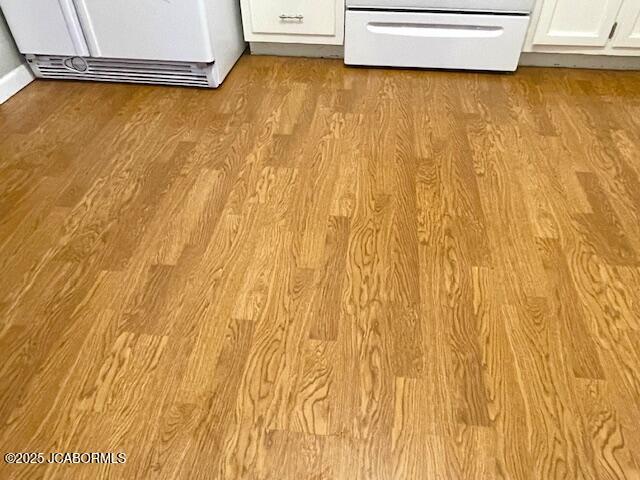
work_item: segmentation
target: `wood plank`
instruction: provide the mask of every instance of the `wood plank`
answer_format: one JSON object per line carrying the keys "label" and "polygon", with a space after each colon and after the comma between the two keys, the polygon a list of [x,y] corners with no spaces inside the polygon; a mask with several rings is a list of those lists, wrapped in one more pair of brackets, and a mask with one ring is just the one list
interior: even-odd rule
{"label": "wood plank", "polygon": [[129,459],[122,465],[0,465],[0,478],[420,479],[475,479],[639,478],[640,467],[640,76],[631,72],[521,68],[513,75],[345,67],[340,60],[249,56],[243,56],[219,90],[37,80],[0,110],[0,451],[125,451]]}

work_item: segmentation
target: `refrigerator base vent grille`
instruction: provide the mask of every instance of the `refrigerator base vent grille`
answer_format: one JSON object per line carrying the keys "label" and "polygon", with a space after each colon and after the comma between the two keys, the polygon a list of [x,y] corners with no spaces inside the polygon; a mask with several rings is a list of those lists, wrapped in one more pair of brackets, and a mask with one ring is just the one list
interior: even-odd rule
{"label": "refrigerator base vent grille", "polygon": [[215,78],[212,64],[137,60],[55,56],[43,55],[27,55],[27,60],[35,75],[40,78],[135,83],[215,88],[219,85]]}

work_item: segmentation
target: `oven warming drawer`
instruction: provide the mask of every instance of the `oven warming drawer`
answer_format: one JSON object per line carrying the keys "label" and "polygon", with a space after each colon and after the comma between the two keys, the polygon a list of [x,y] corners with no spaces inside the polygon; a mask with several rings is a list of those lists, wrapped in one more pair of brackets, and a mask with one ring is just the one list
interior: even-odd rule
{"label": "oven warming drawer", "polygon": [[446,13],[350,10],[346,13],[345,38],[345,64],[353,65],[485,70],[516,71],[530,17],[523,15],[452,14]]}

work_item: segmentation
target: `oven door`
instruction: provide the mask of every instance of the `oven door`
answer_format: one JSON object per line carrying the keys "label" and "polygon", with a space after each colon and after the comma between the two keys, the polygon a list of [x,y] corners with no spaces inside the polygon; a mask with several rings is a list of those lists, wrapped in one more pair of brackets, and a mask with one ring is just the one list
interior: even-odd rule
{"label": "oven door", "polygon": [[347,7],[361,7],[397,9],[406,10],[426,10],[459,11],[492,12],[502,12],[529,13],[532,9],[534,0],[346,0]]}
{"label": "oven door", "polygon": [[530,17],[521,15],[492,15],[413,12],[349,10],[346,17],[345,40],[345,64],[358,65],[507,71],[514,71],[517,67]]}

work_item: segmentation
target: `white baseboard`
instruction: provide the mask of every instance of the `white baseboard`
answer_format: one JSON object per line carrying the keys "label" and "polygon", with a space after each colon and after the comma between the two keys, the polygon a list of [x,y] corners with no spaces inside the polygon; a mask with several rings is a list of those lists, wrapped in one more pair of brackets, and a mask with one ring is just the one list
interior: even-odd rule
{"label": "white baseboard", "polygon": [[266,55],[285,56],[306,57],[337,58],[344,58],[344,47],[340,45],[301,44],[265,42],[251,42],[250,45],[251,54],[256,55]]}
{"label": "white baseboard", "polygon": [[[591,55],[577,54],[524,52],[520,59],[519,66],[526,66],[584,68],[621,70],[640,70],[640,57]],[[331,45],[317,45],[259,42],[251,42],[250,47],[252,55],[301,56],[307,57],[344,58],[344,47]]]}
{"label": "white baseboard", "polygon": [[612,56],[598,55],[576,54],[554,53],[524,52],[521,57],[519,62],[520,66],[558,67],[592,69],[625,70],[640,70],[640,57],[624,56]]}
{"label": "white baseboard", "polygon": [[0,104],[4,103],[8,99],[34,80],[34,76],[29,67],[25,64],[22,64],[17,67],[2,77],[0,79]]}

